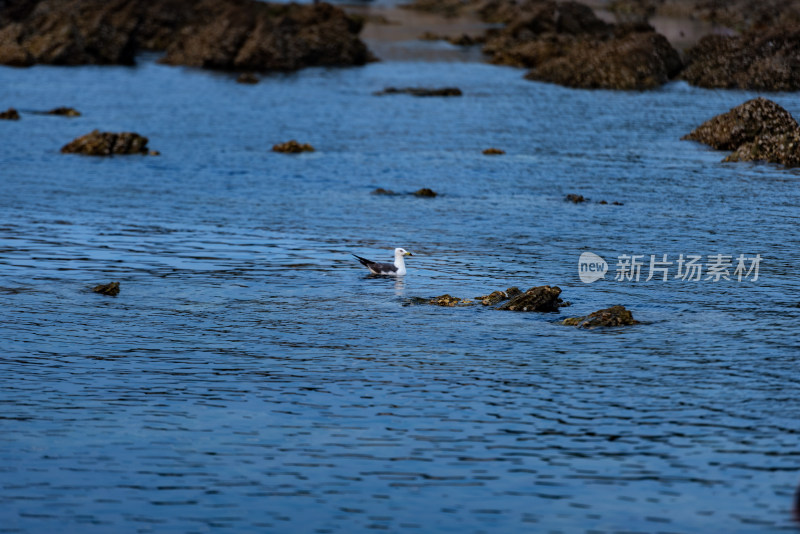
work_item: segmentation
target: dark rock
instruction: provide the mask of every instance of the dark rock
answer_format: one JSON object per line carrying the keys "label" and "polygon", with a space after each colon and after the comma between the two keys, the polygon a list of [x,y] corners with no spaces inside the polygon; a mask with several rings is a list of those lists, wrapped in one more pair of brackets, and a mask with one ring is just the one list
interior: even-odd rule
{"label": "dark rock", "polygon": [[324,3],[304,4],[269,4],[253,0],[163,0],[156,2],[145,0],[14,0],[0,3],[0,64],[26,66],[38,63],[69,65],[94,64],[133,64],[136,52],[142,49],[167,51],[161,61],[168,64],[217,69],[266,71],[275,70],[293,70],[308,66],[362,65],[369,60],[370,54],[358,36],[362,23],[340,9]]}
{"label": "dark rock", "polygon": [[0,120],[19,120],[20,116],[18,112],[15,108],[10,108],[4,112],[0,112]]}
{"label": "dark rock", "polygon": [[418,197],[425,197],[432,198],[437,196],[437,193],[432,190],[433,189],[426,188],[422,188],[413,193],[413,194]]}
{"label": "dark rock", "polygon": [[430,299],[429,303],[435,305],[446,307],[465,306],[474,304],[474,302],[469,300],[457,298],[450,295],[446,294]]}
{"label": "dark rock", "polygon": [[389,190],[382,188],[377,188],[371,192],[371,194],[376,195],[380,195],[393,196],[397,195],[397,193],[391,190]]}
{"label": "dark rock", "polygon": [[445,38],[444,37],[438,34],[428,31],[427,31],[420,35],[418,39],[424,41],[437,41],[442,40]]}
{"label": "dark rock", "polygon": [[566,196],[566,200],[577,204],[577,203],[581,203],[587,201],[588,199],[578,194],[569,194]]}
{"label": "dark rock", "polygon": [[554,312],[566,305],[559,297],[561,290],[558,286],[539,286],[534,287],[523,293],[512,298],[497,308],[502,310],[521,311]]}
{"label": "dark rock", "polygon": [[115,296],[119,294],[120,290],[120,286],[119,282],[111,282],[111,283],[99,285],[95,286],[92,290],[94,292],[110,296]]}
{"label": "dark rock", "polygon": [[446,37],[446,41],[456,46],[472,46],[485,43],[485,36],[473,36],[466,34],[460,34],[462,35]]}
{"label": "dark rock", "polygon": [[71,153],[94,156],[103,156],[137,154],[148,154],[147,144],[149,139],[138,134],[129,132],[117,133],[95,131],[75,139],[60,149],[62,153]]}
{"label": "dark rock", "polygon": [[501,155],[505,154],[505,151],[495,148],[488,148],[484,150],[481,152],[485,155]]}
{"label": "dark rock", "polygon": [[629,90],[640,90],[658,87],[679,73],[682,65],[678,54],[664,37],[645,24],[612,25],[599,19],[589,7],[575,2],[557,2],[550,0],[522,2],[506,27],[488,37],[484,49],[494,63],[531,68],[525,78],[579,88],[603,88]]}
{"label": "dark rock", "polygon": [[408,88],[402,88],[388,87],[382,91],[376,92],[375,95],[406,94],[419,97],[441,97],[462,96],[462,92],[460,89],[452,87],[440,88],[420,88],[416,87]]}
{"label": "dark rock", "polygon": [[242,84],[256,84],[259,82],[259,78],[255,74],[247,72],[249,73],[242,73],[237,77],[236,82]]}
{"label": "dark rock", "polygon": [[309,144],[301,144],[295,140],[291,140],[284,143],[277,144],[272,146],[272,151],[276,152],[285,153],[293,153],[291,154],[306,152],[314,152],[314,148]]}
{"label": "dark rock", "polygon": [[70,117],[77,117],[81,116],[81,113],[73,108],[69,107],[58,107],[44,112],[44,114],[51,115]]}
{"label": "dark rock", "polygon": [[615,201],[611,203],[613,204],[611,205],[620,206],[624,205],[624,203],[618,201]]}
{"label": "dark rock", "polygon": [[587,316],[563,319],[562,324],[569,326],[575,326],[583,328],[608,327],[634,325],[640,323],[633,318],[632,313],[623,306],[612,306],[612,307],[594,312]]}
{"label": "dark rock", "polygon": [[682,139],[698,141],[720,150],[734,150],[724,161],[765,161],[791,166],[800,166],[800,127],[790,113],[772,101],[759,97],[734,108],[705,122]]}
{"label": "dark rock", "polygon": [[680,76],[692,85],[708,88],[720,88],[777,91],[800,91],[800,24],[798,25],[754,29],[740,36],[709,35],[704,37],[693,47],[687,51],[687,67]]}
{"label": "dark rock", "polygon": [[505,291],[495,291],[487,295],[476,297],[476,300],[480,300],[482,305],[487,306],[492,306],[510,298],[523,294],[517,287],[511,287]]}

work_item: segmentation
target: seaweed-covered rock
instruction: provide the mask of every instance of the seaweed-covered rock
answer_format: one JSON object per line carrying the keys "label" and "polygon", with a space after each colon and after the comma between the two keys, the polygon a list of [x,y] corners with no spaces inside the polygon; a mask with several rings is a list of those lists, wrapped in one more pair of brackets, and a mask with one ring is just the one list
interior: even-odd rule
{"label": "seaweed-covered rock", "polygon": [[632,313],[623,306],[618,305],[612,307],[594,312],[587,316],[563,319],[562,324],[569,326],[575,326],[583,328],[625,326],[639,324],[633,317]]}
{"label": "seaweed-covered rock", "polygon": [[576,194],[569,194],[567,195],[566,196],[566,200],[575,204],[582,203],[589,200],[582,195]]}
{"label": "seaweed-covered rock", "polygon": [[521,311],[554,312],[567,304],[559,297],[561,293],[561,289],[556,286],[538,286],[530,289],[525,292],[512,298],[497,308],[502,310]]}
{"label": "seaweed-covered rock", "polygon": [[418,97],[443,97],[462,96],[462,91],[458,88],[453,87],[437,88],[426,88],[416,87],[402,88],[388,87],[382,91],[376,92],[375,95],[407,94]]}
{"label": "seaweed-covered rock", "polygon": [[721,88],[778,91],[797,91],[800,87],[800,25],[787,26],[782,25],[777,27],[761,28],[754,29],[740,36],[710,35],[704,37],[693,47],[687,51],[687,66],[680,76],[692,85],[708,88]]}
{"label": "seaweed-covered rock", "polygon": [[475,297],[480,301],[483,306],[492,306],[504,301],[522,294],[521,290],[516,287],[512,287],[504,291],[495,291],[487,295]]}
{"label": "seaweed-covered rock", "polygon": [[137,154],[148,154],[147,144],[149,139],[136,133],[128,132],[119,133],[103,132],[95,130],[90,133],[75,139],[60,149],[62,153],[70,153],[94,156],[103,156]]}
{"label": "seaweed-covered rock", "polygon": [[437,196],[436,192],[429,188],[422,188],[413,193],[414,196],[421,197],[432,198]]}
{"label": "seaweed-covered rock", "polygon": [[325,3],[304,4],[270,4],[253,0],[68,0],[17,0],[0,3],[0,64],[24,66],[40,63],[67,65],[98,64],[132,64],[139,49],[167,51],[161,61],[168,64],[231,70],[293,70],[308,66],[360,65],[366,63],[370,55],[365,45],[358,37],[362,23],[342,10]]}
{"label": "seaweed-covered rock", "polygon": [[110,282],[112,283],[98,285],[93,288],[92,291],[98,293],[105,295],[111,296],[115,296],[119,294],[120,290],[120,286],[119,282]]}
{"label": "seaweed-covered rock", "polygon": [[43,114],[50,115],[69,117],[78,117],[82,114],[77,110],[73,108],[69,107],[59,107],[43,112]]}
{"label": "seaweed-covered rock", "polygon": [[4,112],[0,112],[0,120],[19,120],[20,116],[18,112],[15,108],[10,108]]}
{"label": "seaweed-covered rock", "polygon": [[489,35],[483,51],[490,55],[492,62],[530,68],[525,78],[579,88],[604,88],[630,90],[641,90],[660,86],[679,73],[682,65],[678,54],[664,37],[645,24],[612,25],[599,19],[589,7],[576,2],[556,2],[552,0],[529,0],[518,5],[517,11],[506,27]]}
{"label": "seaweed-covered rock", "polygon": [[727,156],[726,161],[765,161],[791,166],[800,166],[800,127],[790,113],[772,101],[760,97],[749,101],[709,120],[681,139],[698,141],[720,150],[734,150],[733,154]]}
{"label": "seaweed-covered rock", "polygon": [[289,153],[293,154],[305,152],[314,152],[315,149],[309,144],[301,144],[295,140],[290,140],[290,141],[273,145],[272,151],[282,153]]}
{"label": "seaweed-covered rock", "polygon": [[475,303],[469,300],[463,299],[449,295],[450,294],[446,294],[430,299],[429,303],[435,305],[446,307],[451,307],[471,305]]}
{"label": "seaweed-covered rock", "polygon": [[504,155],[505,151],[501,149],[493,148],[488,148],[484,150],[481,152],[485,155]]}

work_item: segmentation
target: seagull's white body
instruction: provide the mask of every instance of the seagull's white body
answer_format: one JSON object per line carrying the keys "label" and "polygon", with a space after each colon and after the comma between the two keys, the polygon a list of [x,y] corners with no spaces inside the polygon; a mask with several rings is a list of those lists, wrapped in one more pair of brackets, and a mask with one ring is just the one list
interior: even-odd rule
{"label": "seagull's white body", "polygon": [[414,255],[402,248],[396,248],[394,253],[395,259],[393,264],[376,262],[354,255],[361,263],[369,269],[372,274],[394,276],[404,276],[407,272],[404,260],[404,256],[410,256]]}

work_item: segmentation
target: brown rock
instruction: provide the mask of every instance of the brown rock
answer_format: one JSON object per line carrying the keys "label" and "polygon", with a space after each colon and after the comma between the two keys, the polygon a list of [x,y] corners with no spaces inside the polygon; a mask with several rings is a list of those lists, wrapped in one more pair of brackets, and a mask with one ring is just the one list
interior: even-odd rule
{"label": "brown rock", "polygon": [[485,155],[501,155],[505,154],[505,151],[495,148],[488,148],[484,150],[481,152]]}
{"label": "brown rock", "polygon": [[559,297],[561,290],[558,286],[540,286],[531,288],[526,292],[512,298],[497,308],[502,310],[521,311],[554,312],[566,304]]}
{"label": "brown rock", "polygon": [[446,294],[430,299],[429,303],[435,305],[446,307],[464,306],[474,304],[473,301],[471,301],[454,297],[448,294]]}
{"label": "brown rock", "polygon": [[431,189],[427,188],[422,188],[413,193],[413,194],[418,197],[425,197],[432,198],[437,196],[437,193]]}
{"label": "brown rock", "polygon": [[480,300],[482,305],[487,306],[492,306],[510,298],[523,294],[517,287],[511,287],[505,291],[495,291],[487,295],[476,297],[476,300]]}
{"label": "brown rock", "polygon": [[291,140],[284,143],[277,144],[272,147],[272,151],[282,153],[289,153],[293,154],[305,152],[314,152],[314,148],[309,144],[301,144],[295,140]]}
{"label": "brown rock", "polygon": [[119,282],[111,282],[111,283],[99,285],[95,286],[92,290],[94,292],[110,296],[115,296],[119,294],[120,290],[120,286]]}
{"label": "brown rock", "polygon": [[609,327],[618,326],[625,326],[639,324],[633,317],[631,312],[624,307],[619,305],[594,312],[587,316],[563,319],[562,324],[569,326],[575,326],[583,328]]}
{"label": "brown rock", "polygon": [[20,116],[18,112],[15,108],[10,108],[4,112],[0,112],[0,120],[19,120]]}
{"label": "brown rock", "polygon": [[379,195],[392,196],[397,195],[397,193],[391,190],[389,190],[382,188],[377,188],[370,193],[374,195]]}
{"label": "brown rock", "polygon": [[44,114],[51,115],[70,117],[77,117],[81,116],[81,113],[73,108],[69,107],[58,107],[44,112]]}
{"label": "brown rock", "polygon": [[463,92],[459,89],[454,87],[438,88],[422,88],[418,87],[402,88],[388,87],[382,91],[376,92],[375,95],[407,94],[418,97],[441,97],[462,96]]}
{"label": "brown rock", "polygon": [[707,144],[718,150],[734,150],[724,161],[765,161],[791,166],[800,166],[800,127],[790,113],[772,101],[759,97],[734,108],[728,112],[717,116],[707,121],[683,138]]}
{"label": "brown rock", "polygon": [[148,154],[147,144],[149,139],[138,134],[129,132],[117,133],[95,131],[75,139],[60,149],[62,153],[70,153],[94,156],[103,156],[137,154]]}
{"label": "brown rock", "polygon": [[589,199],[587,199],[581,195],[577,194],[569,194],[566,196],[566,200],[570,202],[578,204],[586,201]]}

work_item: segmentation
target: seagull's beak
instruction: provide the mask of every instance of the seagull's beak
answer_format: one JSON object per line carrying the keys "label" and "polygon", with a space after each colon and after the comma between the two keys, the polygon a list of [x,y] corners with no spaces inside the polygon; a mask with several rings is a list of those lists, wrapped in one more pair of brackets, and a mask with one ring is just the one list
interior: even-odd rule
{"label": "seagull's beak", "polygon": [[409,252],[406,251],[404,255],[411,256],[413,256],[413,254]]}

